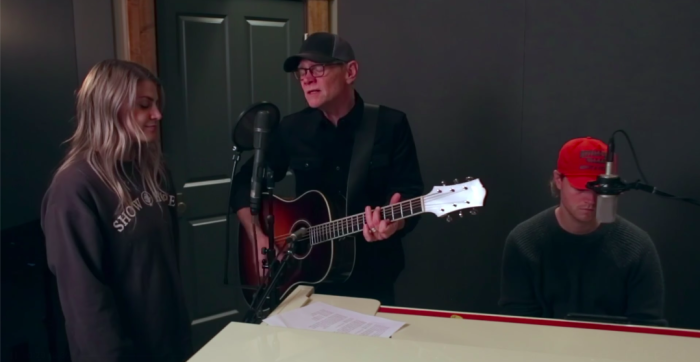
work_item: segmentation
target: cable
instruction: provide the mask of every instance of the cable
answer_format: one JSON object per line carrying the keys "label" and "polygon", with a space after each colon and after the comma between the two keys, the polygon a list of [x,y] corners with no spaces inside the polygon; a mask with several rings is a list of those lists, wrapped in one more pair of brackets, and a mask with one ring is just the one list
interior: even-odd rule
{"label": "cable", "polygon": [[638,181],[628,184],[629,188],[648,192],[655,195],[675,200],[689,203],[700,207],[700,201],[691,198],[683,197],[679,197],[660,190],[655,187],[650,185],[646,177],[642,171],[634,148],[629,136],[623,129],[617,129],[611,136],[611,144],[614,144],[614,138],[617,133],[623,134],[627,140],[631,150],[635,164],[640,175],[641,179],[644,183]]}
{"label": "cable", "polygon": [[635,163],[638,171],[643,181],[648,184],[649,183],[647,179],[642,171],[634,148],[629,136],[628,135],[624,130],[620,129],[615,131],[614,131],[611,137],[611,139],[615,139],[614,138],[617,133],[622,133],[625,137],[631,150],[633,157]]}
{"label": "cable", "polygon": [[227,211],[226,220],[225,243],[225,252],[224,259],[225,257],[224,276],[224,284],[228,286],[228,273],[230,253],[230,237],[231,205],[232,195],[233,181],[235,174],[235,162],[234,167],[232,171],[230,184],[229,191],[228,203],[226,206]]}
{"label": "cable", "polygon": [[224,270],[224,284],[228,286],[228,273],[230,253],[230,235],[231,207],[233,194],[234,178],[236,171],[237,165],[240,159],[240,153],[235,145],[233,148],[234,155],[233,156],[233,165],[231,173],[231,177],[230,181],[228,202],[226,206],[227,213],[226,214],[226,220],[225,243],[225,253],[224,257],[225,261]]}
{"label": "cable", "polygon": [[642,183],[639,181],[637,181],[632,183],[628,184],[628,188],[632,189],[644,191],[655,195],[679,201],[687,202],[694,205],[700,206],[700,201],[695,200],[691,198],[683,197],[679,197],[660,190],[653,186]]}

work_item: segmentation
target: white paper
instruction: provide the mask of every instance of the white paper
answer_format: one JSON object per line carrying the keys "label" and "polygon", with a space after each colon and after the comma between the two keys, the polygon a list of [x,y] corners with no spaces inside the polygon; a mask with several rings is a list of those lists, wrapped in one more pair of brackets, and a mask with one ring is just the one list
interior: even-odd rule
{"label": "white paper", "polygon": [[331,332],[367,336],[373,336],[385,338],[389,338],[406,323],[360,313],[336,307],[320,302],[315,302],[307,306],[273,316],[262,321],[272,326]]}

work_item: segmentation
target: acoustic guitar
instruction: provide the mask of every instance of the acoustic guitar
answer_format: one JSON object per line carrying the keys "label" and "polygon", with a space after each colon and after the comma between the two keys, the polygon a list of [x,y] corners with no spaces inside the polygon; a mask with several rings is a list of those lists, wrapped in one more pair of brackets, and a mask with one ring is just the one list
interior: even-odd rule
{"label": "acoustic guitar", "polygon": [[[334,219],[334,209],[328,198],[319,191],[311,190],[292,200],[288,200],[275,196],[265,202],[258,216],[258,225],[265,225],[265,218],[272,213],[274,217],[274,229],[275,243],[286,240],[294,233],[303,232],[296,242],[296,246],[281,275],[276,290],[281,300],[299,284],[312,285],[322,283],[339,283],[348,279],[352,273],[355,264],[356,242],[366,242],[361,234],[365,223],[365,216],[364,212],[350,216]],[[428,194],[396,203],[381,208],[381,218],[394,221],[428,213],[451,220],[451,214],[458,212],[461,218],[465,209],[472,209],[483,206],[487,192],[479,179],[468,178],[466,182],[450,185],[434,186]],[[269,239],[259,240],[251,240],[242,225],[239,229],[239,263],[241,283],[245,300],[250,306],[253,301],[255,290],[264,280],[271,263],[267,262],[264,250],[269,247]],[[277,260],[281,260],[285,253],[279,252]],[[352,236],[360,233],[358,241]]]}

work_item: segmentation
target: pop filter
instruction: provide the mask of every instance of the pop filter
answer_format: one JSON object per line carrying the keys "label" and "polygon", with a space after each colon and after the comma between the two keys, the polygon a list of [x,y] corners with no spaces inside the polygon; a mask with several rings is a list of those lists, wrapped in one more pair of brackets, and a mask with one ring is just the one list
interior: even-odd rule
{"label": "pop filter", "polygon": [[240,152],[254,149],[253,148],[254,134],[254,122],[257,114],[261,111],[265,111],[269,112],[269,119],[271,123],[270,129],[275,129],[279,123],[280,115],[279,109],[272,103],[264,101],[252,105],[242,112],[241,113],[236,124],[231,131],[232,142]]}

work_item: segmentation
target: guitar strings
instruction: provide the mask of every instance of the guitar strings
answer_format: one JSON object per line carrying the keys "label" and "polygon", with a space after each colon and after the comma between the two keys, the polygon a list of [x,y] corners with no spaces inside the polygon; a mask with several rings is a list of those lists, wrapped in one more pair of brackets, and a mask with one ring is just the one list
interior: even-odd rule
{"label": "guitar strings", "polygon": [[[322,236],[325,238],[335,234],[346,234],[359,232],[366,223],[365,214],[358,214],[312,226],[307,233],[307,235],[312,234]],[[393,221],[405,218],[399,215],[406,214],[414,215],[422,212],[422,205],[415,203],[416,199],[404,201],[409,205],[401,205],[398,209],[399,204],[393,204],[392,207],[386,207],[382,208],[382,215],[385,219],[389,219],[389,216],[399,216],[390,219]],[[284,234],[276,236],[274,241],[282,241],[292,234]],[[297,240],[307,240],[309,236],[305,236]]]}
{"label": "guitar strings", "polygon": [[[348,231],[351,233],[360,232],[354,228],[362,228],[366,222],[363,214],[359,214],[334,220],[318,225],[312,226],[309,233],[317,232],[313,235],[321,236],[325,238],[342,237]],[[400,215],[405,212],[414,214],[413,207],[419,209],[418,213],[422,213],[422,203],[416,205],[415,201],[420,201],[420,197],[403,201],[399,203],[385,206],[381,210],[385,219],[396,214]],[[429,195],[422,198],[429,200],[436,198],[443,197],[443,195]],[[283,234],[274,239],[278,241],[285,239],[292,234]],[[391,219],[392,221],[404,218],[403,216]],[[307,240],[306,236],[298,240]],[[340,233],[337,237],[333,235]]]}
{"label": "guitar strings", "polygon": [[[308,240],[310,235],[320,236],[323,239],[330,239],[348,234],[360,232],[354,228],[362,229],[366,223],[365,214],[354,215],[312,226],[304,237],[299,238],[298,241]],[[392,215],[391,221],[403,219],[403,215],[397,218],[392,216],[408,214],[413,215],[424,212],[422,205],[421,198],[428,201],[443,197],[448,194],[433,194],[402,201],[396,204],[388,205],[381,208],[382,215],[386,220]],[[292,234],[284,234],[275,237],[275,241],[283,241]],[[418,210],[414,213],[414,208]],[[334,234],[341,234],[337,236]]]}

